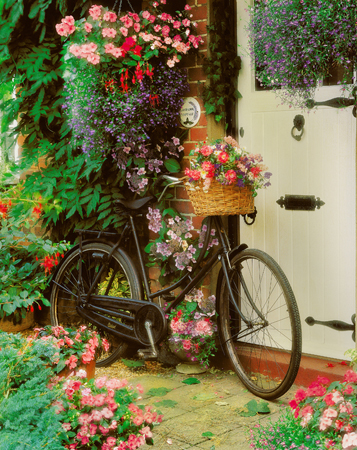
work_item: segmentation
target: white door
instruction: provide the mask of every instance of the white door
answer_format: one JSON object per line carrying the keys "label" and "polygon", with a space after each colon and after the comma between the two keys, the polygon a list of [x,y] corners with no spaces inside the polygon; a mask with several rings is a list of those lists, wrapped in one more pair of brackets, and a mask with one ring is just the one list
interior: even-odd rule
{"label": "white door", "polygon": [[[264,191],[258,191],[256,205],[258,213],[254,225],[248,226],[241,220],[241,241],[252,247],[266,251],[278,262],[290,281],[298,303],[302,324],[304,353],[342,359],[346,350],[355,346],[350,331],[339,332],[322,325],[309,326],[304,321],[309,315],[318,320],[341,320],[351,324],[351,315],[355,313],[356,233],[356,120],[352,114],[352,107],[341,110],[325,107],[321,107],[309,113],[283,106],[271,91],[257,91],[247,49],[247,33],[244,28],[248,20],[247,5],[244,0],[237,0],[239,53],[242,59],[242,69],[239,75],[238,88],[243,97],[238,101],[238,129],[244,130],[244,136],[239,138],[240,145],[253,153],[262,153],[265,163],[273,174],[271,187]],[[313,195],[320,198],[326,204],[314,211],[287,211],[275,202],[285,194],[302,195]],[[294,117],[301,113],[305,119],[304,134],[299,142],[291,136]],[[338,86],[326,86],[320,88],[314,100],[320,101],[340,96]]]}

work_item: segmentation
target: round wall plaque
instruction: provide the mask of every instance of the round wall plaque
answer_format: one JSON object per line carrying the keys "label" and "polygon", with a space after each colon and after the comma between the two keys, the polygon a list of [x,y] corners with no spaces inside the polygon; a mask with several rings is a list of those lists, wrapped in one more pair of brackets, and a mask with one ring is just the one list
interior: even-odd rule
{"label": "round wall plaque", "polygon": [[190,128],[196,125],[200,119],[201,111],[200,105],[196,99],[192,97],[184,98],[184,102],[180,112],[180,120],[182,125],[187,128]]}

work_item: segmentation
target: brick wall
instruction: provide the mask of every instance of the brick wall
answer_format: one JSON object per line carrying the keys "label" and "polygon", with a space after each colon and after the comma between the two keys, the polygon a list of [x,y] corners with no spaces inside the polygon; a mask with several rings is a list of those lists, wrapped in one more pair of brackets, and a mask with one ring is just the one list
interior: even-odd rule
{"label": "brick wall", "polygon": [[[194,97],[199,103],[201,107],[201,116],[198,124],[192,128],[188,129],[188,133],[184,143],[184,157],[181,165],[183,170],[189,166],[189,152],[197,146],[200,142],[217,138],[223,136],[223,127],[217,125],[212,117],[206,117],[203,102],[200,96],[202,89],[202,83],[206,81],[206,77],[203,71],[202,66],[203,58],[207,56],[208,46],[207,48],[208,39],[206,27],[209,22],[210,7],[209,0],[187,0],[187,4],[191,5],[192,20],[197,22],[197,34],[201,35],[204,41],[199,48],[198,54],[185,56],[182,62],[188,73],[189,90],[185,97]],[[203,217],[196,216],[184,186],[178,186],[174,188],[174,198],[169,204],[182,214],[191,219],[196,230],[200,230]],[[151,284],[151,288],[153,292],[159,290],[161,286],[158,280],[160,272],[159,268],[155,267],[151,267],[149,271],[149,276]],[[214,280],[208,274],[203,282],[203,291],[207,296],[214,292]],[[152,238],[156,237],[153,233]]]}

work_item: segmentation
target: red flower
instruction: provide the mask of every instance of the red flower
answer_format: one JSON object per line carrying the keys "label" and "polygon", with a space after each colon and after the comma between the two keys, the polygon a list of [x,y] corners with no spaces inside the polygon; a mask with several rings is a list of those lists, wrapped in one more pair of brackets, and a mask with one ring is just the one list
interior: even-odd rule
{"label": "red flower", "polygon": [[32,212],[33,212],[34,216],[35,215],[38,219],[42,213],[43,209],[42,208],[42,204],[40,203],[39,202],[38,206],[34,207]]}
{"label": "red flower", "polygon": [[40,263],[44,268],[45,269],[45,273],[50,273],[53,266],[56,265],[56,261],[58,265],[58,261],[54,258],[50,256],[46,255],[42,263]]}
{"label": "red flower", "polygon": [[254,168],[250,168],[252,169],[250,170],[254,177],[254,179],[255,177],[256,179],[262,170],[258,167],[252,167]]}
{"label": "red flower", "polygon": [[221,163],[225,163],[229,160],[229,156],[228,153],[227,153],[223,151],[218,155],[218,159]]}

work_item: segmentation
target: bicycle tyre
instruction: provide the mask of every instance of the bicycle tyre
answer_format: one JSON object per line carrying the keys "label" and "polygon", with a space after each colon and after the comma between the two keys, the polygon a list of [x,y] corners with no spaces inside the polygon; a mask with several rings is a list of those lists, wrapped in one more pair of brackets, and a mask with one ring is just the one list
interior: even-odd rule
{"label": "bicycle tyre", "polygon": [[234,297],[242,313],[252,324],[251,328],[245,324],[237,312],[230,298],[226,279],[221,271],[217,287],[217,304],[219,337],[236,373],[244,385],[254,394],[262,398],[271,400],[279,397],[289,390],[295,380],[300,364],[302,343],[300,318],[296,301],[290,285],[280,266],[268,255],[260,250],[252,249],[245,249],[230,259],[232,270],[228,273]]}
{"label": "bicycle tyre", "polygon": [[[76,327],[85,324],[94,330],[98,328],[81,317],[76,310],[76,302],[78,289],[77,284],[79,269],[79,257],[80,251],[78,247],[69,254],[62,263],[57,272],[53,281],[50,299],[51,303],[51,325],[61,325],[65,327]],[[131,261],[121,249],[120,251],[114,251],[108,267],[97,284],[95,291],[103,295],[115,296],[142,299],[142,290],[139,277]],[[101,265],[102,261],[98,259],[98,255],[108,255],[112,248],[109,244],[95,242],[82,245],[82,283],[81,288],[82,294],[86,293]],[[107,353],[102,352],[96,359],[96,367],[108,366],[125,354],[128,344],[113,335],[98,329],[99,334],[110,342],[110,348]],[[111,284],[107,281],[113,274],[112,270],[116,271]]]}

